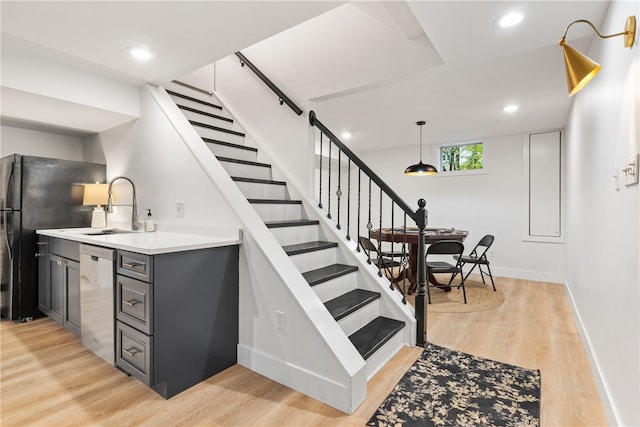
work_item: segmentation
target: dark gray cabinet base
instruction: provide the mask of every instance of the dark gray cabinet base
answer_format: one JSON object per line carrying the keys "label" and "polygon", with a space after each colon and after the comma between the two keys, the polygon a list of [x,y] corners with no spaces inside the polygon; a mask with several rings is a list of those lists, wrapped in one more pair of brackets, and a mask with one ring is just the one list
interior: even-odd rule
{"label": "dark gray cabinet base", "polygon": [[[155,255],[144,260],[144,255],[134,263],[126,260],[137,255],[119,250],[119,257],[132,271],[116,266],[118,274],[116,287],[123,286],[124,291],[117,292],[116,305],[116,366],[140,379],[165,398],[169,398],[237,363],[238,325],[238,245],[215,248]],[[150,290],[150,314],[136,317],[150,317],[143,328],[140,321],[133,321],[131,304],[138,304],[142,299],[130,290],[145,289],[146,285]],[[148,282],[140,279],[141,266],[149,266]],[[140,286],[135,286],[131,279],[140,280]]]}

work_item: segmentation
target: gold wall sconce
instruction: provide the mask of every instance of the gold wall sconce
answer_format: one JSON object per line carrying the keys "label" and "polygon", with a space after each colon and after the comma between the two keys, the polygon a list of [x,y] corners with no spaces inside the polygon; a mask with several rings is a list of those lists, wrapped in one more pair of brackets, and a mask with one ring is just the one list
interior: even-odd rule
{"label": "gold wall sconce", "polygon": [[574,21],[568,25],[559,43],[563,49],[567,81],[569,96],[574,95],[590,82],[593,77],[599,72],[601,65],[591,59],[568,45],[566,41],[566,36],[569,29],[573,24],[580,23],[586,23],[593,29],[600,38],[608,38],[620,36],[624,36],[624,46],[629,49],[634,45],[636,30],[636,16],[629,16],[626,21],[624,32],[608,35],[601,34],[595,26],[589,20],[578,20]]}

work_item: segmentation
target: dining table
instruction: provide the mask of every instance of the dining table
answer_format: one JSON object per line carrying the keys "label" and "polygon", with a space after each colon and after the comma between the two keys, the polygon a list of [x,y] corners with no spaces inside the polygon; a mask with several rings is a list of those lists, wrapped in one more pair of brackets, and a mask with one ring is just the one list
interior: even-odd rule
{"label": "dining table", "polygon": [[[415,292],[417,284],[416,282],[419,234],[419,229],[416,227],[398,228],[388,228],[374,229],[370,231],[370,238],[380,241],[404,244],[408,245],[408,278],[410,283],[409,294]],[[447,240],[453,240],[463,242],[468,235],[468,231],[451,228],[425,228],[424,239],[427,245],[440,241]],[[439,283],[433,274],[428,273],[428,279],[430,283],[444,291],[448,292],[452,289],[446,284]],[[396,283],[405,279],[405,275],[401,272],[397,277],[391,279]]]}

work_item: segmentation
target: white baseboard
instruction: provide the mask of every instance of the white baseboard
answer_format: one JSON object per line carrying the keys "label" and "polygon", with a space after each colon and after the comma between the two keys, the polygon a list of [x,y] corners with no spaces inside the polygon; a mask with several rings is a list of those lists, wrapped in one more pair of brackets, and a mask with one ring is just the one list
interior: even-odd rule
{"label": "white baseboard", "polygon": [[[345,378],[344,384],[283,361],[240,344],[238,348],[238,364],[267,377],[277,382],[318,400],[348,414],[352,414],[366,398],[366,385],[367,381],[366,366],[352,378]],[[362,395],[350,396],[354,392]]]}
{"label": "white baseboard", "polygon": [[576,325],[588,358],[593,376],[595,380],[604,409],[608,424],[612,426],[616,425],[620,425],[613,407],[612,403],[609,398],[609,393],[602,377],[599,365],[594,355],[589,337],[584,328],[583,325],[582,319],[576,305],[566,278],[563,281],[563,285],[568,296],[573,313],[576,320]]}
{"label": "white baseboard", "polygon": [[[536,281],[561,284],[564,283],[564,276],[560,273],[554,273],[524,270],[499,267],[493,267],[492,265],[491,269],[493,276],[496,276]],[[472,273],[479,273],[477,267]]]}

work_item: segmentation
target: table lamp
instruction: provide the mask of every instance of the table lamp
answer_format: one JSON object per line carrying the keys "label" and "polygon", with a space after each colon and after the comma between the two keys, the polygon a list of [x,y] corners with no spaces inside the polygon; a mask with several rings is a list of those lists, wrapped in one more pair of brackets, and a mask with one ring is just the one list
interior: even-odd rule
{"label": "table lamp", "polygon": [[95,205],[92,215],[91,228],[102,228],[106,227],[106,214],[102,206],[106,204],[108,199],[108,184],[94,183],[96,184],[85,184],[84,188],[83,205]]}

